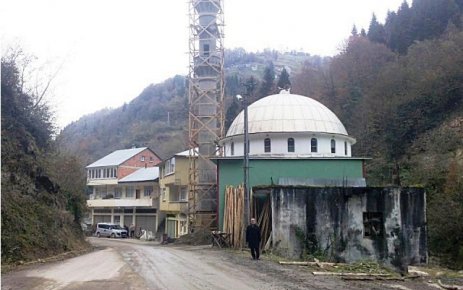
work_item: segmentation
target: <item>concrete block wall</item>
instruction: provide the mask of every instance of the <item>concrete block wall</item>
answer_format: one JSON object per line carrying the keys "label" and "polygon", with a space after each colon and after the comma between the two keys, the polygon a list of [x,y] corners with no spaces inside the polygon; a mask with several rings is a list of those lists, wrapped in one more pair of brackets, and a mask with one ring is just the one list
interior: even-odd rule
{"label": "concrete block wall", "polygon": [[[342,262],[354,262],[360,260],[377,260],[403,271],[408,264],[421,264],[427,262],[427,240],[425,191],[419,188],[351,188],[327,187],[323,188],[307,187],[273,187],[272,194],[272,235],[274,250],[278,253],[289,258],[300,258],[305,246],[305,251],[322,253],[332,260]],[[378,226],[379,235],[366,236],[365,214],[371,213],[380,216]],[[297,236],[296,231],[302,232],[305,236],[304,242]]]}

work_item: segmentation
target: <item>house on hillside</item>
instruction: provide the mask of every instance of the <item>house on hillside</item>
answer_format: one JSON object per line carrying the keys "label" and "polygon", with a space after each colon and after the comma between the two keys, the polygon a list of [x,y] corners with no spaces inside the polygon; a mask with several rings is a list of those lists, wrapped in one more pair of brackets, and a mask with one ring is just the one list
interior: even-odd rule
{"label": "house on hillside", "polygon": [[160,180],[159,180],[161,196],[160,201],[160,209],[162,213],[166,215],[165,233],[171,238],[175,238],[188,233],[187,212],[188,214],[188,195],[189,173],[189,152],[187,149],[186,151],[180,152],[160,163]]}
{"label": "house on hillside", "polygon": [[87,205],[91,212],[91,223],[106,222],[118,224],[122,226],[133,224],[144,229],[156,232],[160,221],[159,212],[159,169],[157,166],[161,160],[150,148],[142,147],[115,151],[91,164],[86,167],[87,173],[87,186],[91,188],[92,193],[88,196]]}

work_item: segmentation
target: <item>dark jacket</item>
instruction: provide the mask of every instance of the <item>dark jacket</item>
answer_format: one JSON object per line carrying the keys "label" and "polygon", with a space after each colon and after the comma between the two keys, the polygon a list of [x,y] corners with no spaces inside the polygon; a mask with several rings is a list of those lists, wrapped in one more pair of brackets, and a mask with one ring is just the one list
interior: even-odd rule
{"label": "dark jacket", "polygon": [[248,243],[250,247],[258,247],[260,243],[261,239],[261,235],[259,226],[256,224],[252,224],[248,226],[246,230],[246,242]]}

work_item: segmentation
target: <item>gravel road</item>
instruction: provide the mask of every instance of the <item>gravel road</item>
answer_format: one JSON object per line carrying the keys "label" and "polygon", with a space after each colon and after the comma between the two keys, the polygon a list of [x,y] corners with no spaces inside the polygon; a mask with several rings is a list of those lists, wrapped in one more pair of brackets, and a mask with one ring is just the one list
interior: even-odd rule
{"label": "gravel road", "polygon": [[345,290],[358,289],[400,289],[404,290],[417,289],[422,290],[437,289],[426,284],[426,281],[388,282],[375,282],[345,281],[336,277],[313,276],[307,267],[289,266],[282,266],[265,258],[259,261],[250,260],[249,253],[214,249],[207,247],[179,246],[162,246],[149,242],[144,242],[136,240],[121,240],[90,238],[89,241],[96,247],[95,251],[84,255],[59,262],[37,265],[24,270],[7,273],[2,275],[2,289],[68,289],[115,289],[170,289],[174,290],[211,289],[217,290],[224,289],[341,289]]}

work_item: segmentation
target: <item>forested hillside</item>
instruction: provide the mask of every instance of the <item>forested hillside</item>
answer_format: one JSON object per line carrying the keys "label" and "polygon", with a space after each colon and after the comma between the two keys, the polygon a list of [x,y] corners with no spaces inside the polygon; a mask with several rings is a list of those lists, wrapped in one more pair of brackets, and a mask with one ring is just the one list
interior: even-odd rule
{"label": "forested hillside", "polygon": [[[256,100],[290,84],[292,92],[317,99],[336,113],[357,142],[353,149],[354,156],[373,157],[367,164],[367,180],[370,185],[424,186],[427,191],[430,254],[451,267],[463,267],[463,41],[462,18],[463,0],[414,0],[411,6],[404,2],[396,11],[390,12],[384,24],[378,22],[374,14],[368,28],[358,30],[355,26],[340,53],[330,59],[295,53],[283,54],[270,50],[260,54],[246,52],[240,49],[226,52],[226,121],[228,125],[240,110],[239,105],[232,96],[242,92],[241,83],[252,76],[257,82],[252,98]],[[121,108],[103,111],[83,118],[65,128],[59,137],[61,146],[86,158],[87,163],[116,149],[127,148],[133,144],[149,146],[165,157],[184,148],[187,134],[187,106],[185,77],[177,76],[161,84],[152,85],[145,89],[140,96]]]}
{"label": "forested hillside", "polygon": [[2,266],[18,262],[31,260],[86,247],[80,224],[80,220],[85,204],[85,174],[82,165],[76,157],[63,154],[56,150],[52,138],[54,128],[49,108],[43,98],[45,91],[37,95],[27,90],[24,84],[24,67],[17,63],[24,64],[23,55],[17,51],[2,57],[1,62],[1,177],[1,256]]}
{"label": "forested hillside", "polygon": [[[186,148],[188,139],[188,97],[186,76],[176,76],[159,84],[153,84],[144,89],[140,95],[121,107],[114,109],[107,109],[85,116],[65,127],[59,135],[58,140],[64,150],[78,154],[84,162],[88,164],[115,150],[134,146],[148,146],[161,156],[165,158]],[[277,91],[272,81],[286,70],[299,71],[307,60],[310,63],[320,63],[324,60],[319,57],[312,57],[306,54],[293,52],[284,54],[276,51],[266,51],[259,53],[249,53],[242,49],[226,51],[226,85],[225,102],[226,112],[231,106],[231,110],[227,114],[227,124],[231,122],[240,109],[234,97],[243,91],[242,83],[247,79],[253,76],[256,80],[256,87],[263,91],[256,93],[255,98],[261,97]],[[265,73],[271,78],[271,82],[262,85],[259,81]]]}
{"label": "forested hillside", "polygon": [[428,206],[429,243],[431,255],[458,267],[463,267],[463,41],[461,1],[443,0],[415,0],[411,8],[404,2],[397,13],[391,12],[385,24],[379,24],[373,16],[368,34],[354,29],[343,50],[325,66],[317,66],[307,63],[300,73],[293,76],[293,92],[313,97],[328,106],[340,117],[350,134],[358,140],[353,149],[353,155],[373,157],[367,164],[367,180],[370,185],[424,186],[427,190]]}

